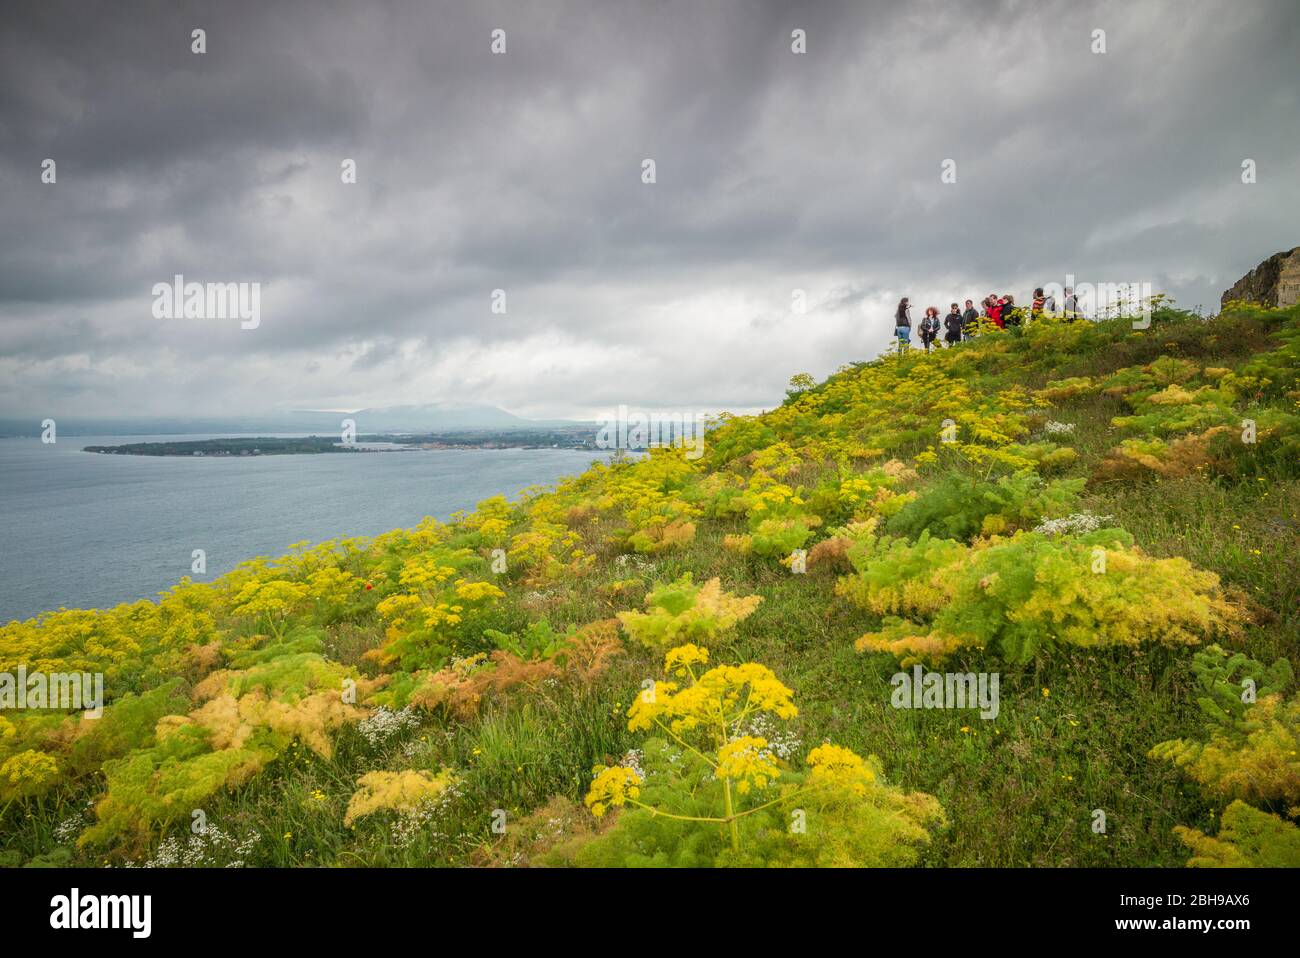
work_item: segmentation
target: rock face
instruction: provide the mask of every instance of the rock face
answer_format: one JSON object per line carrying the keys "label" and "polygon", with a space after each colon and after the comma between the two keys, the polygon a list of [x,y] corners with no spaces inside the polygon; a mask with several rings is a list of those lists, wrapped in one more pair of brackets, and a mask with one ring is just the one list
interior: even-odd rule
{"label": "rock face", "polygon": [[1273,307],[1287,307],[1300,301],[1300,246],[1291,250],[1276,253],[1247,274],[1222,295],[1221,308],[1231,300],[1241,300]]}

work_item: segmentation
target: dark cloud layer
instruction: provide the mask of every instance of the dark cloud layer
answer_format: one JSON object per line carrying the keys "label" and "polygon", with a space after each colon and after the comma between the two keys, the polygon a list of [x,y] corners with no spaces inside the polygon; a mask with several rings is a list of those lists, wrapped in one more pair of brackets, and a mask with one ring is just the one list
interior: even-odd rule
{"label": "dark cloud layer", "polygon": [[[0,10],[0,412],[8,415],[193,413],[474,399],[539,416],[590,413],[617,403],[742,408],[773,404],[791,372],[823,373],[882,348],[898,295],[933,304],[1075,277],[1096,282],[1147,281],[1187,305],[1215,306],[1219,292],[1265,255],[1300,243],[1299,4],[1279,2],[752,3],[17,2]],[[179,272],[189,280],[261,283],[262,324],[153,318],[151,287]],[[58,184],[40,183],[43,158],[57,160]],[[189,52],[194,27],[207,30],[208,53]],[[358,183],[340,183],[342,159],[357,160]],[[792,289],[806,290],[808,314],[791,314]],[[489,52],[492,29],[506,30],[507,54]],[[656,160],[658,183],[641,184],[641,161]],[[807,31],[807,54],[791,53],[791,30]],[[1244,158],[1258,163],[1258,183],[1240,183]],[[940,183],[940,164],[955,159],[957,183]],[[1093,30],[1106,30],[1107,53],[1091,52]],[[505,315],[489,310],[496,288],[508,295]]]}

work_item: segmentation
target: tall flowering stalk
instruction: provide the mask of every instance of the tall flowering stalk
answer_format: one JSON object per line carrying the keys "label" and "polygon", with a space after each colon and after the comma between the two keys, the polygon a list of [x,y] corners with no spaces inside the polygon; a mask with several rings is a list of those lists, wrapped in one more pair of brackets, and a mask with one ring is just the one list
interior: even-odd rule
{"label": "tall flowering stalk", "polygon": [[839,787],[861,797],[876,781],[875,773],[865,760],[848,750],[828,743],[813,749],[806,760],[810,772],[798,786],[784,789],[770,799],[742,808],[743,797],[764,791],[780,781],[785,771],[764,737],[745,733],[759,715],[786,721],[798,715],[792,692],[766,667],[757,663],[717,666],[706,671],[709,650],[690,643],[667,651],[664,670],[671,678],[657,682],[641,693],[628,711],[630,731],[658,731],[707,764],[723,786],[721,815],[687,815],[660,808],[641,800],[642,775],[625,765],[599,769],[585,800],[595,816],[602,817],[609,808],[628,805],[649,810],[655,815],[685,821],[717,824],[726,827],[732,851],[740,851],[739,819],[826,788]]}

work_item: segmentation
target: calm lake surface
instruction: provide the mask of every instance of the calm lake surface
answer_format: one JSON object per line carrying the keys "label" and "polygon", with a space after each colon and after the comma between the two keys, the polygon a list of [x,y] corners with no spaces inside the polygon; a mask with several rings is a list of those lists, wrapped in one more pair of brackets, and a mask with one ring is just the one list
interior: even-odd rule
{"label": "calm lake surface", "polygon": [[205,549],[208,575],[192,578],[209,581],[255,555],[282,555],[293,542],[375,534],[416,524],[427,514],[441,519],[498,493],[512,498],[522,489],[583,471],[599,455],[576,450],[445,450],[252,457],[149,457],[85,453],[82,446],[209,436],[60,436],[57,444],[43,444],[37,439],[0,439],[0,623],[61,607],[104,607],[153,596],[190,573],[192,550]]}

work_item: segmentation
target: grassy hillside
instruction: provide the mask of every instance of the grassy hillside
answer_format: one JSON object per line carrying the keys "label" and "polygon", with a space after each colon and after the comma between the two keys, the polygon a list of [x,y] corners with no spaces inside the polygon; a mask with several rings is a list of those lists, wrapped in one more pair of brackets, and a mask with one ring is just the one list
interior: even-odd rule
{"label": "grassy hillside", "polygon": [[[366,540],[335,541],[248,563],[209,585],[184,581],[160,599],[105,611],[62,611],[0,628],[0,671],[103,672],[109,705],[99,720],[61,712],[5,711],[0,719],[0,853],[8,864],[416,865],[679,864],[1066,865],[1300,864],[1300,705],[1289,665],[1300,660],[1300,311],[1240,306],[1207,320],[1164,306],[1141,332],[1121,320],[990,331],[953,349],[852,364],[762,416],[731,418],[709,435],[705,456],[692,462],[679,449],[591,470],[552,489],[480,503],[475,512]],[[892,677],[917,665],[936,672],[998,674],[999,711],[894,708]]]}

